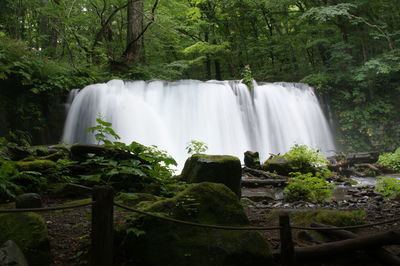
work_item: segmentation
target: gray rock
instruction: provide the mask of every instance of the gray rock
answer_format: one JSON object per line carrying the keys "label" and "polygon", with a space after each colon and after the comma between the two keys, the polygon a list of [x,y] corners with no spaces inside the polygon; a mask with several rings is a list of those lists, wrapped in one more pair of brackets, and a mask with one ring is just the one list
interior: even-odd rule
{"label": "gray rock", "polygon": [[27,193],[18,196],[15,201],[15,204],[16,208],[22,209],[25,208],[42,208],[42,199],[40,195],[36,193]]}
{"label": "gray rock", "polygon": [[21,250],[15,242],[11,240],[7,240],[0,248],[0,265],[5,266],[28,266],[28,264],[24,255]]}

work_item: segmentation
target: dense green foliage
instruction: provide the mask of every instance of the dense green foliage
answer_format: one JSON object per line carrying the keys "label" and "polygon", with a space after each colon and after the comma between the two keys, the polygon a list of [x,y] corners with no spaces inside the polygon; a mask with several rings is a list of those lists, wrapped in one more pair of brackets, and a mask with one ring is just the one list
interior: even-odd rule
{"label": "dense green foliage", "polygon": [[399,147],[392,153],[385,153],[380,155],[379,157],[378,164],[380,164],[390,168],[397,171],[400,171],[400,147]]}
{"label": "dense green foliage", "polygon": [[[200,79],[243,79],[243,83],[250,84],[252,78],[259,81],[300,81],[309,83],[317,88],[318,93],[328,99],[331,104],[333,115],[338,124],[339,139],[345,150],[367,150],[372,148],[391,151],[399,145],[398,133],[399,115],[400,79],[398,74],[400,70],[400,7],[396,1],[382,0],[332,0],[322,1],[288,0],[280,1],[234,0],[230,1],[192,0],[141,1],[123,0],[23,0],[17,1],[5,0],[0,3],[0,103],[0,120],[7,128],[33,131],[36,143],[44,140],[47,136],[37,136],[39,129],[48,126],[49,103],[62,102],[64,94],[70,89],[113,78],[134,79],[150,79],[155,78],[173,80],[185,78]],[[134,19],[143,19],[143,24],[133,29],[140,34],[132,43],[142,48],[135,50],[140,55],[131,57],[127,56],[132,46],[128,36]],[[126,9],[135,1],[143,4],[143,11],[136,12],[133,21]],[[3,128],[1,135],[8,134]]]}
{"label": "dense green foliage", "polygon": [[382,177],[380,178],[379,178],[375,188],[377,192],[381,193],[383,195],[392,199],[398,199],[400,195],[400,180],[396,179],[397,178],[386,177]]}
{"label": "dense green foliage", "polygon": [[310,172],[315,172],[326,173],[329,175],[327,167],[328,163],[327,159],[322,155],[320,154],[318,150],[312,148],[305,145],[294,145],[288,152],[283,155],[283,158],[289,161],[293,170],[298,171],[305,173]]}
{"label": "dense green foliage", "polygon": [[298,173],[293,173],[295,177],[289,178],[287,187],[285,187],[284,192],[286,201],[300,201],[298,200],[321,202],[332,197],[333,184],[327,183],[325,179],[318,176],[319,175],[315,176],[311,173],[304,174]]}
{"label": "dense green foliage", "polygon": [[111,128],[112,124],[102,120],[100,117],[96,119],[97,125],[87,129],[94,134],[97,141],[105,146],[117,151],[121,151],[128,155],[126,158],[121,159],[119,155],[109,156],[96,156],[87,160],[84,164],[89,165],[101,165],[100,169],[92,174],[81,177],[85,180],[90,181],[95,183],[111,185],[119,191],[130,191],[134,192],[143,190],[145,185],[156,182],[158,186],[156,194],[159,193],[169,194],[169,186],[176,181],[171,179],[173,172],[172,166],[176,166],[177,162],[164,151],[158,149],[156,146],[148,147],[136,142],[127,145],[121,142],[108,140],[112,138],[116,140],[120,139],[119,135]]}

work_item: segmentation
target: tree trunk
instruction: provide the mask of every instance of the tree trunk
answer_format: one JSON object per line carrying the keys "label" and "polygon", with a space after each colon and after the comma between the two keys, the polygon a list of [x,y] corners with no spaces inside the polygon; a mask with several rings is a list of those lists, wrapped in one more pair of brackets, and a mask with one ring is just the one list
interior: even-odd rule
{"label": "tree trunk", "polygon": [[128,22],[127,29],[127,47],[125,53],[125,58],[128,63],[138,63],[141,59],[141,53],[143,42],[142,43],[143,33],[143,15],[144,11],[143,4],[143,0],[129,0],[128,4],[127,13]]}

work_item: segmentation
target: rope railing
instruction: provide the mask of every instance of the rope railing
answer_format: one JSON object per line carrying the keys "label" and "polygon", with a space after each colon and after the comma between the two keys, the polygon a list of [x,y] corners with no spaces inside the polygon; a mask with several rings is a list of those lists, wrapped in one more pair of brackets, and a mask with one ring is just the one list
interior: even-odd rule
{"label": "rope railing", "polygon": [[91,201],[93,202],[78,204],[63,206],[59,206],[40,208],[28,208],[8,209],[0,209],[0,213],[13,213],[32,212],[45,212],[58,210],[62,210],[79,208],[89,206],[90,206],[95,202]]}
{"label": "rope railing", "polygon": [[158,219],[175,223],[198,227],[213,229],[228,230],[257,230],[261,231],[272,230],[277,230],[281,228],[280,226],[262,227],[249,227],[227,226],[213,225],[207,224],[203,224],[192,222],[174,219],[174,218],[165,217],[146,212],[136,209],[125,206],[114,202],[114,205],[120,208],[133,212],[153,217]]}
{"label": "rope railing", "polygon": [[[202,224],[180,220],[168,217],[164,217],[136,209],[125,206],[114,202],[114,205],[120,208],[141,214],[153,217],[162,220],[188,225],[215,229],[230,230],[261,230],[259,231],[266,230],[277,230],[283,228],[279,226],[263,227],[243,227],[221,226],[205,224]],[[329,227],[312,227],[294,226],[290,225],[290,229],[309,230],[346,230],[353,229],[366,228],[386,224],[394,223],[400,221],[400,217],[398,218],[384,221],[380,222],[360,225],[355,226]]]}

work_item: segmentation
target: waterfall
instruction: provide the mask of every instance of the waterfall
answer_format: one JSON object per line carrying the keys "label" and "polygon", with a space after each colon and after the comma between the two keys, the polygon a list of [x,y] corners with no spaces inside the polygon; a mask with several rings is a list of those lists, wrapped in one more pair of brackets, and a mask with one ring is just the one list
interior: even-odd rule
{"label": "waterfall", "polygon": [[120,136],[122,142],[128,143],[136,141],[145,145],[155,145],[166,151],[175,158],[181,167],[188,156],[185,148],[191,140],[203,141],[209,147],[208,154],[229,154],[242,158],[245,150],[258,151],[263,161],[271,154],[285,153],[295,144],[305,144],[325,152],[336,149],[333,138],[327,121],[312,88],[306,84],[294,83],[254,83],[254,89],[249,89],[239,81],[205,81],[185,80],[174,82],[158,81],[130,81],[112,80],[106,83],[90,85],[81,90],[75,97],[69,111],[64,130],[63,141],[70,143],[95,143],[94,137],[86,132],[86,128],[94,126],[97,115],[101,114],[105,121],[111,122],[113,128]]}

